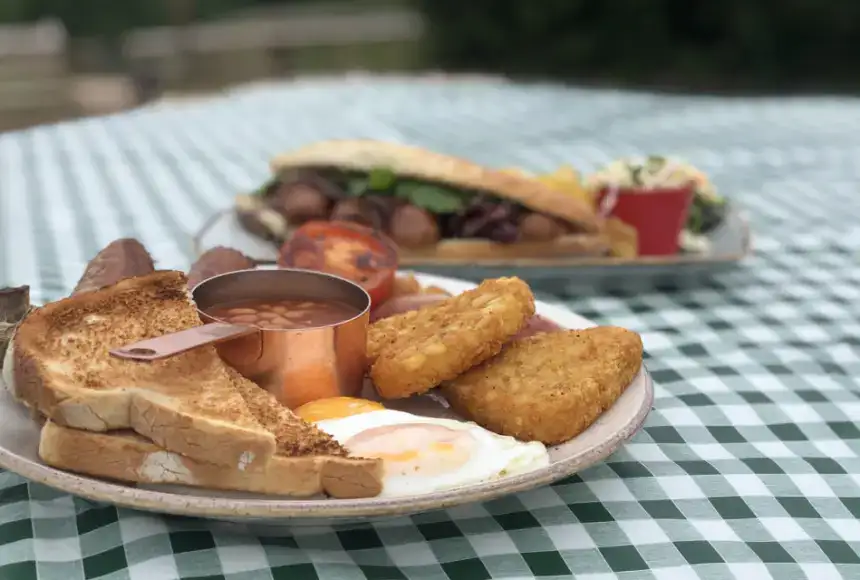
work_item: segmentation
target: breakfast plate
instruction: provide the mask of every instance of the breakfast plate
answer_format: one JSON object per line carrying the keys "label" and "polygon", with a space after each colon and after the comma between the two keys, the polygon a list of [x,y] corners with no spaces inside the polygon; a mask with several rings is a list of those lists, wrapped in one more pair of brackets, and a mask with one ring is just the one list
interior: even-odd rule
{"label": "breakfast plate", "polygon": [[[445,260],[440,258],[401,258],[401,267],[414,268],[444,276],[463,276],[476,280],[508,275],[515,271],[521,277],[531,280],[574,276],[570,281],[586,284],[616,279],[628,285],[633,275],[637,278],[661,278],[714,272],[721,269],[734,266],[751,253],[751,238],[748,222],[740,208],[729,203],[724,221],[706,236],[710,246],[708,253],[659,256],[641,256],[634,258],[608,257],[566,257],[545,258]],[[279,251],[276,245],[247,231],[240,223],[236,214],[231,208],[212,215],[193,237],[193,251],[197,257],[216,246],[227,246],[238,250],[259,263],[275,263]]]}
{"label": "breakfast plate", "polygon": [[[93,501],[147,511],[249,523],[301,525],[366,521],[378,518],[407,515],[495,498],[552,483],[599,462],[615,451],[642,426],[653,402],[653,386],[644,365],[617,401],[580,435],[564,443],[549,448],[549,464],[515,476],[504,476],[495,480],[427,494],[356,499],[306,498],[294,499],[175,486],[127,485],[75,474],[50,467],[39,459],[40,427],[26,408],[16,402],[6,388],[0,389],[0,411],[5,419],[0,424],[0,466],[35,482]],[[386,403],[385,407],[428,417],[457,418],[441,401],[432,394]],[[595,324],[561,307],[537,300],[536,312],[563,327],[574,329],[587,328]],[[417,273],[416,277],[422,285],[439,287],[455,295],[475,287],[466,281]]]}

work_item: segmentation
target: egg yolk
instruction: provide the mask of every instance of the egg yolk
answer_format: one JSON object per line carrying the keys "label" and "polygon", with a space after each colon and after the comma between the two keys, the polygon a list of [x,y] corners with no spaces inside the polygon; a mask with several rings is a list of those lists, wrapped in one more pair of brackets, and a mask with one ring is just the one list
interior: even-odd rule
{"label": "egg yolk", "polygon": [[374,411],[386,409],[379,403],[363,399],[348,397],[332,397],[308,402],[293,411],[299,418],[312,423],[324,420],[337,419]]}
{"label": "egg yolk", "polygon": [[457,430],[435,424],[416,423],[381,426],[365,430],[346,441],[344,446],[352,456],[383,459],[384,476],[436,476],[457,471],[473,457],[477,442],[468,431]]}

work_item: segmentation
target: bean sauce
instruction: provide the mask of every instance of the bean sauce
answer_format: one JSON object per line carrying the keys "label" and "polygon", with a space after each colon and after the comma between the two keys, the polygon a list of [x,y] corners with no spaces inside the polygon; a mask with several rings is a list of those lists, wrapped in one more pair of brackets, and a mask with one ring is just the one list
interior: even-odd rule
{"label": "bean sauce", "polygon": [[345,303],[333,301],[282,299],[284,300],[257,300],[237,302],[213,307],[204,312],[209,316],[224,322],[240,325],[249,325],[265,330],[284,330],[314,328],[331,325],[353,318],[360,313],[357,309]]}

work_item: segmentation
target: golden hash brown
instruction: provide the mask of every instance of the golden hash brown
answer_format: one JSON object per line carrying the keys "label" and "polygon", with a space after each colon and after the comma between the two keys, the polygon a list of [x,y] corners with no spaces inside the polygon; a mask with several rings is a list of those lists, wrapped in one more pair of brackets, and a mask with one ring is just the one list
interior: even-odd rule
{"label": "golden hash brown", "polygon": [[442,392],[456,412],[492,431],[526,441],[536,440],[551,445],[567,441],[584,431],[606,410],[610,408],[636,376],[642,364],[643,346],[639,334],[619,327],[597,327],[588,329],[541,334],[511,343],[501,354],[455,379],[442,385]]}
{"label": "golden hash brown", "polygon": [[527,284],[518,278],[511,277],[483,281],[478,287],[434,305],[381,320],[370,326],[368,334],[368,358],[371,363],[370,375],[380,395],[386,398],[401,398],[427,391],[444,381],[452,379],[476,365],[499,353],[503,345],[523,327],[534,312],[534,298]]}

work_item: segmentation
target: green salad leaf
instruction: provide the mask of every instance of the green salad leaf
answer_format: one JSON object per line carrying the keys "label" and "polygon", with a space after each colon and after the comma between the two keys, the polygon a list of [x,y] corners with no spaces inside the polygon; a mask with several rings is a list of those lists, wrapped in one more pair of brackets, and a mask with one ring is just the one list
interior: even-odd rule
{"label": "green salad leaf", "polygon": [[356,197],[361,196],[369,190],[369,179],[365,176],[358,176],[348,180],[346,184],[346,192],[350,195]]}
{"label": "green salad leaf", "polygon": [[406,199],[413,204],[435,214],[454,213],[463,209],[466,205],[466,197],[461,193],[439,186],[417,182],[399,182],[395,189],[395,194],[399,197]]}
{"label": "green salad leaf", "polygon": [[269,191],[272,187],[278,180],[277,178],[271,178],[263,183],[263,184],[256,189],[251,192],[251,195],[254,196],[265,197]]}
{"label": "green salad leaf", "polygon": [[636,165],[638,166],[633,166],[630,170],[630,174],[633,185],[638,186],[643,185],[643,181],[642,177],[643,167]]}
{"label": "green salad leaf", "polygon": [[455,213],[465,208],[469,194],[441,185],[406,179],[400,179],[392,170],[382,167],[372,169],[368,173],[348,176],[345,182],[345,189],[352,196],[360,196],[370,194],[394,195],[428,211],[435,214]]}
{"label": "green salad leaf", "polygon": [[702,208],[694,204],[689,207],[689,212],[685,226],[689,230],[694,234],[698,234],[702,232],[703,221]]}
{"label": "green salad leaf", "polygon": [[396,174],[391,170],[387,168],[375,168],[370,171],[367,178],[368,189],[378,192],[390,190],[395,185],[397,178]]}
{"label": "green salad leaf", "polygon": [[661,170],[666,164],[667,159],[663,156],[655,155],[649,155],[645,161],[644,166],[649,173],[655,173]]}
{"label": "green salad leaf", "polygon": [[724,221],[728,210],[728,205],[724,198],[717,201],[699,197],[695,197],[690,207],[686,225],[686,229],[695,234],[706,234],[713,230]]}
{"label": "green salad leaf", "polygon": [[396,176],[394,172],[386,168],[374,168],[369,173],[349,176],[346,183],[346,191],[352,196],[360,196],[369,193],[379,194],[388,192],[392,190],[396,183]]}

